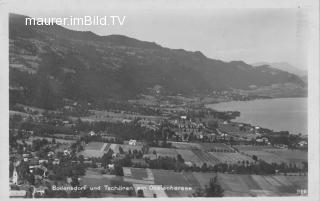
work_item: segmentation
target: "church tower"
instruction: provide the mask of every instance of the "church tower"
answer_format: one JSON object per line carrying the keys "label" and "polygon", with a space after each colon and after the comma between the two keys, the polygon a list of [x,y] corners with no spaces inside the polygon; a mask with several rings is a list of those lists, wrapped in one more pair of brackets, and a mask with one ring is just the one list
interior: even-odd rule
{"label": "church tower", "polygon": [[17,185],[18,183],[18,174],[16,170],[16,166],[14,166],[13,175],[12,179],[12,183]]}

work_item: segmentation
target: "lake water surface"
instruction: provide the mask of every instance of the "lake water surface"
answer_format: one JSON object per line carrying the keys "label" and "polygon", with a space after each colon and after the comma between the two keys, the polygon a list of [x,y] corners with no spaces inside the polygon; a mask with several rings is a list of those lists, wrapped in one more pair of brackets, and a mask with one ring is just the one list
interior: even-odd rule
{"label": "lake water surface", "polygon": [[292,133],[300,133],[307,136],[307,98],[280,98],[278,99],[266,99],[262,100],[242,101],[222,102],[224,103],[212,104],[207,106],[211,108],[220,111],[238,111],[242,114],[234,121],[245,123],[249,123],[253,125],[259,126],[277,131],[288,131]]}

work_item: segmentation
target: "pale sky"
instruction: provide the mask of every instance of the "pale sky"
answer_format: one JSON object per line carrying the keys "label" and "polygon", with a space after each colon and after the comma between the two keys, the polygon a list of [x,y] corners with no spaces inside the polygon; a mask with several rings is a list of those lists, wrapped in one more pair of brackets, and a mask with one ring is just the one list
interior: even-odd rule
{"label": "pale sky", "polygon": [[124,26],[113,27],[95,26],[70,26],[66,28],[77,30],[89,30],[100,35],[120,34],[141,40],[155,42],[165,47],[179,49],[184,49],[192,51],[200,51],[208,57],[225,61],[242,60],[248,63],[263,62],[287,62],[300,69],[306,69],[306,59],[307,55],[306,46],[307,31],[308,25],[306,10],[297,8],[217,8],[198,5],[193,8],[192,6],[184,6],[176,1],[165,1],[166,4],[141,5],[129,4],[118,3],[112,0],[112,4],[99,7],[85,9],[86,5],[82,4],[77,5],[80,9],[73,7],[65,7],[61,10],[41,11],[43,10],[20,9],[12,10],[19,14],[23,14],[35,17],[60,17],[92,15],[100,16],[109,15],[126,15],[126,20]]}

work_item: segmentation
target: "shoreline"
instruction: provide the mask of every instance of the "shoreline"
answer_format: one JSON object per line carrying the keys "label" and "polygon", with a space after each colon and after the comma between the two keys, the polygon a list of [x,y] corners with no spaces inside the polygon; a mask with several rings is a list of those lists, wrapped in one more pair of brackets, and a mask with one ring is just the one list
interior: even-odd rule
{"label": "shoreline", "polygon": [[[205,104],[205,108],[209,108],[220,112],[226,112],[230,111],[234,112],[235,111],[240,112],[240,116],[233,119],[233,122],[240,123],[249,124],[252,126],[257,126],[278,132],[283,131],[288,131],[290,134],[297,135],[301,134],[301,136],[308,137],[308,134],[303,133],[305,132],[295,132],[287,130],[280,129],[268,127],[269,126],[264,126],[256,125],[259,123],[253,123],[249,121],[251,120],[246,121],[240,120],[239,122],[239,118],[242,116],[243,112],[236,110],[231,109],[229,110],[224,110],[213,108],[212,105],[222,104],[227,103],[227,104],[238,103],[255,101],[268,100],[270,99],[252,99],[254,100],[240,101],[229,101],[221,102],[217,103]],[[279,98],[271,98],[272,100],[287,99],[308,99],[308,97],[288,97],[284,98],[283,97]],[[306,132],[308,133],[308,131]]]}
{"label": "shoreline", "polygon": [[278,99],[283,99],[298,98],[308,98],[308,96],[295,96],[293,97],[276,97],[262,98],[258,98],[246,100],[229,100],[217,102],[205,103],[203,103],[206,108],[207,108],[208,105],[217,104],[223,103],[236,102],[245,102],[259,100],[263,100]]}

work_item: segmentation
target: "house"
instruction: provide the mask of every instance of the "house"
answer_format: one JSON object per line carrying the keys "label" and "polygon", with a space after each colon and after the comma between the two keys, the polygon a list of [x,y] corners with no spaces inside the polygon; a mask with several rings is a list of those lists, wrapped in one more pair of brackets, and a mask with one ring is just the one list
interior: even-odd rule
{"label": "house", "polygon": [[21,155],[25,158],[28,158],[29,156],[29,154],[23,154]]}
{"label": "house", "polygon": [[303,140],[304,141],[301,141],[297,144],[301,147],[306,147],[308,144],[308,142]]}
{"label": "house", "polygon": [[70,183],[71,185],[72,179],[71,177],[67,177],[66,180],[66,181],[69,185]]}
{"label": "house", "polygon": [[225,133],[221,134],[221,137],[228,137],[229,135]]}
{"label": "house", "polygon": [[35,165],[39,165],[39,159],[37,158],[31,158],[29,162],[29,165],[34,166]]}
{"label": "house", "polygon": [[212,133],[211,134],[207,134],[208,139],[212,142],[212,141],[216,140],[217,137],[216,134]]}
{"label": "house", "polygon": [[62,121],[63,124],[65,125],[71,123],[67,120]]}
{"label": "house", "polygon": [[97,164],[96,162],[97,168],[101,168],[102,167],[102,163],[101,162],[97,162]]}
{"label": "house", "polygon": [[64,150],[64,155],[70,155],[71,154],[69,150]]}
{"label": "house", "polygon": [[190,161],[186,161],[183,163],[189,167],[192,167],[193,163]]}
{"label": "house", "polygon": [[143,155],[144,160],[145,159],[148,158],[149,160],[153,160],[157,159],[157,155],[155,154],[147,154]]}
{"label": "house", "polygon": [[129,141],[129,145],[134,146],[136,146],[137,141],[132,139]]}
{"label": "house", "polygon": [[41,172],[37,171],[37,175],[36,173],[35,176],[41,176],[37,178],[40,179],[42,179],[42,177],[47,177],[47,175],[48,169],[44,166],[40,165],[36,165],[34,166],[29,166],[29,170],[31,173],[35,173],[33,172],[37,170],[35,169],[39,169],[43,171]]}
{"label": "house", "polygon": [[100,137],[104,140],[112,141],[116,141],[117,139],[117,137],[113,136],[103,135]]}
{"label": "house", "polygon": [[179,118],[186,120],[187,118],[187,116],[182,116]]}
{"label": "house", "polygon": [[90,160],[86,160],[82,163],[89,165],[93,164],[92,163],[92,161]]}
{"label": "house", "polygon": [[115,168],[114,164],[108,164],[107,167],[109,170],[114,170]]}
{"label": "house", "polygon": [[55,153],[53,151],[49,151],[47,155],[49,156],[47,157],[50,157],[54,155]]}
{"label": "house", "polygon": [[124,119],[123,118],[122,123],[129,123],[133,121],[129,119],[128,119]]}
{"label": "house", "polygon": [[97,134],[93,131],[91,131],[87,134],[90,136],[95,136]]}
{"label": "house", "polygon": [[39,164],[48,163],[48,160],[42,159],[40,161],[39,159]]}
{"label": "house", "polygon": [[120,153],[113,153],[112,156],[114,158],[121,156],[120,155]]}
{"label": "house", "polygon": [[41,186],[37,188],[34,188],[33,191],[32,196],[34,199],[35,194],[40,194],[40,196],[43,196],[45,194],[45,190],[49,188]]}
{"label": "house", "polygon": [[53,159],[55,160],[51,163],[54,165],[59,165],[60,163],[60,159]]}
{"label": "house", "polygon": [[262,139],[256,139],[256,142],[261,143],[265,141]]}

